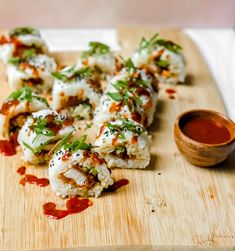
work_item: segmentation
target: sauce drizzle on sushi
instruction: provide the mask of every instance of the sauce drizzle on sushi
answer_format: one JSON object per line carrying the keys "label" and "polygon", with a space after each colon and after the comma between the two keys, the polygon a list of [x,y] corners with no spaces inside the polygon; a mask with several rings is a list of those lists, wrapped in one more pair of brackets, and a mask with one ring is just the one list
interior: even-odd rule
{"label": "sauce drizzle on sushi", "polygon": [[4,102],[1,108],[0,113],[5,114],[7,114],[10,108],[13,106],[15,107],[16,106],[20,103],[19,102],[17,99],[12,99],[14,100],[9,100],[6,102]]}
{"label": "sauce drizzle on sushi", "polygon": [[49,180],[46,178],[37,178],[36,176],[28,174],[26,174],[25,177],[20,180],[20,184],[24,186],[27,183],[32,184],[36,184],[36,185],[41,187],[45,187],[49,185]]}
{"label": "sauce drizzle on sushi", "polygon": [[56,204],[52,202],[45,203],[43,206],[44,215],[57,220],[61,219],[71,214],[74,214],[79,213],[83,211],[93,204],[92,203],[90,200],[85,198],[79,198],[75,197],[77,198],[72,198],[67,200],[66,205],[67,210],[59,209],[56,208]]}

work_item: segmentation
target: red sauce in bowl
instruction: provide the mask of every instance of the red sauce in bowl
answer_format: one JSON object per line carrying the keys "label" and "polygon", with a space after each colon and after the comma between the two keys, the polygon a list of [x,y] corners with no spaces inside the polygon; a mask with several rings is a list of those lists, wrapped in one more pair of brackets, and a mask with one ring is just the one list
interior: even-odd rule
{"label": "red sauce in bowl", "polygon": [[196,141],[201,143],[212,144],[220,144],[230,140],[231,136],[231,135],[227,127],[221,122],[206,116],[197,116],[189,119],[182,125],[181,129],[184,134],[190,138]]}

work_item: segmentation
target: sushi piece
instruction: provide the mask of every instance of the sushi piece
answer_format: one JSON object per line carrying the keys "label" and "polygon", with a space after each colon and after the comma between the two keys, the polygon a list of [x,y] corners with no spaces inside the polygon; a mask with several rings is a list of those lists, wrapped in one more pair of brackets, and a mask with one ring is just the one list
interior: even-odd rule
{"label": "sushi piece", "polygon": [[94,145],[97,147],[96,150],[105,160],[109,168],[117,167],[120,168],[143,169],[147,167],[150,161],[150,148],[151,138],[146,131],[141,125],[137,123],[132,120],[126,119],[117,119],[117,120],[104,123],[100,128],[95,141]]}
{"label": "sushi piece", "polygon": [[37,53],[48,53],[48,49],[46,44],[44,40],[42,38],[38,29],[27,27],[20,27],[10,30],[10,31],[8,36],[2,36],[0,39],[0,58],[6,65],[12,57],[20,57],[24,56],[25,50],[34,50],[36,54]]}
{"label": "sushi piece", "polygon": [[113,184],[113,180],[111,176],[111,172],[108,167],[104,159],[100,157],[98,153],[95,152],[90,144],[85,143],[86,137],[86,135],[71,143],[67,143],[63,138],[61,145],[59,142],[59,146],[51,159],[49,163],[49,176],[50,184],[53,190],[57,196],[66,197],[76,197],[74,196],[88,197],[92,196],[99,197],[104,189]]}
{"label": "sushi piece", "polygon": [[91,119],[93,116],[93,112],[96,107],[99,103],[102,94],[99,80],[97,80],[93,74],[93,70],[89,67],[85,67],[79,68],[75,65],[73,66],[69,66],[63,69],[62,71],[53,73],[55,79],[53,87],[52,94],[53,99],[52,106],[53,109],[59,111],[63,114],[80,120],[83,119]]}
{"label": "sushi piece", "polygon": [[35,91],[40,93],[49,91],[52,88],[53,78],[50,73],[56,71],[57,67],[55,60],[53,58],[43,54],[36,54],[31,49],[25,58],[11,58],[11,60],[7,66],[7,70],[8,82],[12,89],[18,89],[24,86],[29,86]]}
{"label": "sushi piece", "polygon": [[136,67],[144,69],[153,73],[159,81],[160,83],[167,84],[176,84],[179,82],[184,82],[186,74],[185,67],[185,61],[181,51],[182,48],[177,44],[176,44],[171,41],[166,40],[158,38],[158,34],[156,34],[149,40],[144,39],[146,38],[142,38],[138,49],[133,53],[132,59]]}
{"label": "sushi piece", "polygon": [[51,149],[60,139],[69,134],[72,134],[76,129],[72,126],[73,121],[69,120],[64,116],[52,110],[46,109],[34,113],[28,118],[23,126],[20,130],[18,136],[18,141],[22,149],[23,153],[23,159],[27,162],[33,164],[38,164],[45,163],[48,159],[48,153]]}
{"label": "sushi piece", "polygon": [[112,75],[120,69],[121,65],[120,61],[114,55],[110,50],[110,48],[108,45],[98,42],[90,42],[89,45],[89,50],[85,51],[81,54],[81,59],[78,64],[86,67],[90,67],[94,68],[101,79],[107,79],[107,75]]}
{"label": "sushi piece", "polygon": [[112,78],[107,86],[105,94],[100,100],[100,104],[95,111],[94,124],[99,125],[106,121],[109,121],[118,117],[124,118],[128,118],[140,123],[145,127],[147,127],[152,123],[154,115],[156,109],[158,92],[158,84],[153,76],[147,74],[143,71],[135,68],[131,61],[129,61],[129,66],[122,69],[119,73]]}
{"label": "sushi piece", "polygon": [[13,134],[18,133],[19,129],[22,127],[26,120],[27,116],[34,112],[48,108],[49,106],[46,100],[38,95],[32,92],[32,90],[28,87],[24,87],[19,90],[12,93],[4,102],[1,108],[0,113],[0,136],[6,139],[10,139],[12,133]]}

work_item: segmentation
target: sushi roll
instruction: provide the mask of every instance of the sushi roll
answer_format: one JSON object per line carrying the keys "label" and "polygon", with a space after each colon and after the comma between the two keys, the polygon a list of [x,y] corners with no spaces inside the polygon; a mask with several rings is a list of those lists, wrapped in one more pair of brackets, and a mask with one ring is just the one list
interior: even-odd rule
{"label": "sushi roll", "polygon": [[36,54],[32,51],[28,52],[27,57],[23,58],[11,58],[11,60],[7,66],[7,70],[8,82],[12,89],[18,89],[24,86],[29,86],[35,91],[40,93],[49,91],[52,88],[53,78],[50,73],[56,71],[57,67],[55,60],[53,58],[43,54]]}
{"label": "sushi roll", "polygon": [[46,109],[34,113],[28,118],[23,126],[20,130],[18,136],[18,141],[22,149],[23,153],[23,159],[27,162],[33,164],[40,164],[46,162],[48,159],[48,153],[51,149],[60,139],[69,134],[72,134],[75,130],[72,124],[73,121],[69,120],[64,116],[52,110]]}
{"label": "sushi roll", "polygon": [[118,117],[124,118],[128,118],[140,123],[145,127],[147,127],[152,123],[154,115],[156,109],[158,92],[158,84],[153,76],[147,74],[143,71],[136,68],[132,65],[131,60],[129,66],[122,69],[119,73],[112,78],[107,86],[105,94],[100,100],[100,104],[97,108],[95,112],[94,124],[99,125],[106,121],[109,121]]}
{"label": "sushi roll", "polygon": [[10,139],[11,134],[18,133],[19,129],[22,127],[25,122],[27,117],[30,113],[45,109],[49,107],[47,100],[32,92],[32,90],[28,87],[24,87],[19,90],[12,93],[4,102],[1,108],[0,113],[0,136],[6,139]]}
{"label": "sushi roll", "polygon": [[158,34],[156,34],[149,40],[144,39],[146,38],[142,38],[138,49],[133,53],[132,59],[136,67],[144,69],[153,73],[159,81],[160,83],[167,84],[176,84],[179,82],[184,82],[186,74],[185,67],[185,61],[181,51],[182,48],[177,44],[176,44],[171,41],[166,40],[158,38]]}
{"label": "sushi roll", "polygon": [[93,70],[89,67],[85,67],[79,68],[75,65],[73,66],[69,66],[63,69],[62,71],[53,73],[54,78],[55,78],[53,86],[52,95],[53,100],[52,103],[52,108],[66,115],[80,120],[83,119],[91,119],[93,116],[93,112],[96,107],[99,103],[102,94],[99,80],[97,80],[93,74]]}
{"label": "sushi roll", "polygon": [[94,68],[99,75],[100,75],[101,79],[106,79],[108,74],[109,75],[113,75],[121,66],[121,64],[119,60],[114,55],[110,50],[110,48],[108,45],[98,42],[90,42],[89,45],[89,49],[81,54],[81,59],[78,64],[82,65],[86,67],[90,67]]}
{"label": "sushi roll", "polygon": [[96,150],[105,160],[109,168],[117,167],[120,168],[143,169],[147,167],[150,161],[150,148],[151,138],[146,131],[141,125],[137,123],[132,120],[126,119],[117,119],[117,120],[104,123],[100,128],[95,141],[94,145],[97,147]]}
{"label": "sushi roll", "polygon": [[42,38],[38,29],[27,27],[20,27],[10,30],[10,31],[8,36],[2,36],[0,39],[0,58],[6,65],[12,57],[22,57],[24,54],[25,50],[32,50],[32,49],[37,53],[48,53],[48,49],[46,44],[44,40]]}
{"label": "sushi roll", "polygon": [[86,135],[71,143],[67,143],[65,140],[62,144],[60,144],[57,150],[54,154],[49,163],[49,176],[50,184],[53,190],[57,196],[66,197],[76,197],[74,196],[88,197],[92,196],[99,197],[104,189],[113,184],[113,180],[111,176],[111,172],[107,166],[105,160],[99,156],[99,154],[93,150],[90,144],[85,143],[86,137]]}

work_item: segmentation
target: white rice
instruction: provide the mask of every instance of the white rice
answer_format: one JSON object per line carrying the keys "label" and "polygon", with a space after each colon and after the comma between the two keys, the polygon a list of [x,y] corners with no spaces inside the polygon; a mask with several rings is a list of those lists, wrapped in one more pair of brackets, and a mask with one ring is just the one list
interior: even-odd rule
{"label": "white rice", "polygon": [[[41,79],[43,83],[33,85],[32,88],[36,90],[37,91],[44,92],[50,90],[52,86],[53,78],[50,73],[55,71],[57,67],[55,60],[47,55],[39,54],[40,55],[36,55],[29,59],[27,63],[30,64],[24,70],[20,69],[18,65],[12,64],[7,65],[7,70],[8,82],[11,88],[15,90],[20,88],[25,85],[28,85],[24,83],[28,81],[31,79]],[[37,73],[35,76],[35,72],[32,68],[36,69]]]}
{"label": "white rice", "polygon": [[[49,110],[42,110],[38,112],[32,114],[32,117],[29,117],[19,132],[18,139],[18,141],[22,149],[23,153],[23,159],[27,162],[33,164],[38,164],[43,163],[47,160],[46,155],[41,156],[40,153],[36,154],[30,149],[26,145],[26,144],[30,146],[30,148],[34,149],[35,150],[39,147],[43,146],[45,143],[45,145],[42,149],[42,151],[47,152],[49,152],[56,142],[65,136],[75,131],[75,129],[72,125],[66,126],[63,122],[66,118],[67,117],[63,116],[56,112],[48,109]],[[32,130],[32,126],[35,125],[34,118],[43,119],[47,117],[47,115],[51,115],[55,116],[56,120],[61,121],[62,125],[62,128],[53,136],[46,136],[42,134],[38,134],[34,131]]]}
{"label": "white rice", "polygon": [[[143,169],[147,167],[150,161],[150,148],[151,138],[146,131],[141,131],[140,135],[126,128],[121,130],[120,134],[111,130],[108,124],[115,125],[122,125],[124,120],[115,120],[117,121],[105,123],[101,126],[96,138],[94,145],[97,146],[97,152],[105,159],[107,163],[110,168],[116,167],[120,168]],[[129,121],[135,126],[139,129],[144,130],[142,126],[133,121]],[[124,150],[125,158],[122,154]]]}
{"label": "white rice", "polygon": [[[99,197],[103,189],[113,184],[113,180],[109,173],[111,173],[106,164],[105,161],[101,161],[101,163],[94,161],[91,155],[94,154],[99,155],[92,151],[84,150],[79,150],[72,152],[70,157],[63,161],[63,157],[66,152],[65,148],[61,148],[58,152],[54,154],[49,164],[49,176],[50,184],[53,190],[57,196],[66,197],[71,197],[78,196],[85,197],[92,196]],[[88,175],[96,178],[93,184],[89,185]],[[75,166],[79,166],[81,169],[75,169]],[[87,153],[88,151],[90,156],[86,157]],[[91,173],[95,170],[96,173]]]}
{"label": "white rice", "polygon": [[[160,83],[167,84],[176,84],[179,82],[184,82],[186,74],[185,68],[185,64],[183,55],[180,53],[175,53],[161,46],[156,46],[155,49],[150,50],[149,48],[138,50],[133,53],[132,60],[136,67],[142,68],[146,68],[153,72]],[[156,55],[160,53],[161,55],[158,59],[166,61],[170,64],[167,68],[167,75],[161,74],[160,75],[161,69],[154,61],[154,55]]]}
{"label": "white rice", "polygon": [[[36,98],[40,96],[33,93],[32,94],[33,96],[31,101],[24,100],[22,101],[17,101],[20,102],[16,105],[11,105],[7,111],[8,112],[0,113],[0,136],[4,138],[9,139],[9,135],[11,124],[11,119],[17,116],[23,114],[27,113],[26,114],[38,111],[45,109],[49,108],[48,107],[47,103],[42,101],[43,100]],[[6,99],[3,104],[9,102],[9,101],[10,100]]]}

